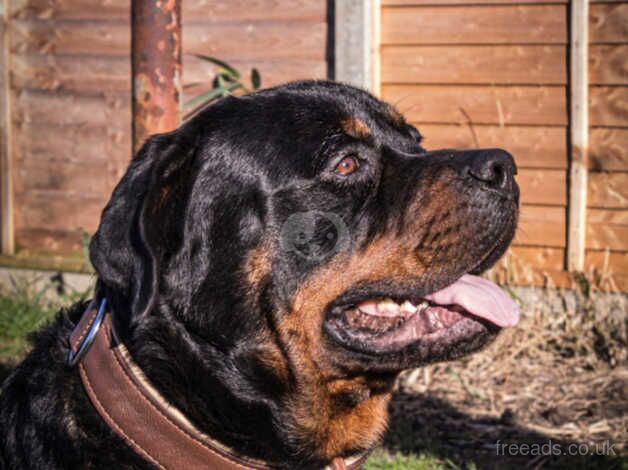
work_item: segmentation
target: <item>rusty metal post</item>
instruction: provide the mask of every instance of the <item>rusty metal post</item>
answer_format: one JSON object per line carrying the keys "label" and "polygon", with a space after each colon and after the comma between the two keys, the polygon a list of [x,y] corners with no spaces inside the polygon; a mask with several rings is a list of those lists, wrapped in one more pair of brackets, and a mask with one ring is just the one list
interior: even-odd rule
{"label": "rusty metal post", "polygon": [[133,151],[137,152],[143,143],[151,134],[170,131],[180,124],[181,107],[181,0],[132,0],[131,5],[132,39],[132,101],[133,123]]}

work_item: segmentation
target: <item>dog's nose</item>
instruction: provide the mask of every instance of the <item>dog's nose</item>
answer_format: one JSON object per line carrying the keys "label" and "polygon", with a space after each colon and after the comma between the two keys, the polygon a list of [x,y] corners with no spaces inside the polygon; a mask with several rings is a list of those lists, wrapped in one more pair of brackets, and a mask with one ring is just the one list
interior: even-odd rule
{"label": "dog's nose", "polygon": [[516,172],[516,167],[512,155],[501,149],[484,149],[471,152],[468,166],[465,170],[469,176],[487,187],[500,191],[510,191],[513,185]]}

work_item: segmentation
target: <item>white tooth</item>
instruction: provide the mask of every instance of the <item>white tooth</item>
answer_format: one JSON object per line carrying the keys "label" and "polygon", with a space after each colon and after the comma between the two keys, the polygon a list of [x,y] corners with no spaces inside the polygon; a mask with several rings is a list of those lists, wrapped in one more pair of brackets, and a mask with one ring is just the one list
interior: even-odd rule
{"label": "white tooth", "polygon": [[387,313],[394,314],[398,313],[399,309],[399,305],[391,299],[387,298],[379,302],[377,306],[378,312],[383,314]]}
{"label": "white tooth", "polygon": [[422,301],[417,307],[418,310],[421,311],[425,310],[429,305],[430,304],[426,301]]}
{"label": "white tooth", "polygon": [[377,315],[378,311],[377,303],[373,301],[367,301],[363,302],[358,305],[358,309],[364,313],[371,315]]}
{"label": "white tooth", "polygon": [[401,306],[402,313],[403,312],[413,314],[417,312],[418,308],[413,304],[410,301],[406,300]]}

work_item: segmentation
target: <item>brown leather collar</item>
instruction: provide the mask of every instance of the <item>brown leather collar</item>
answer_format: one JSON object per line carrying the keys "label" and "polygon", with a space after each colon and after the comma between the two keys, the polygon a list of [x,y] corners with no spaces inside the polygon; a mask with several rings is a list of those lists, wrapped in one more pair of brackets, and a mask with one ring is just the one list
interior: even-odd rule
{"label": "brown leather collar", "polygon": [[[67,360],[70,365],[78,364],[81,380],[92,404],[111,429],[139,454],[158,468],[172,470],[176,469],[195,470],[199,469],[244,470],[248,469],[263,470],[277,468],[264,462],[253,460],[237,455],[230,449],[201,432],[178,410],[164,399],[134,362],[124,345],[117,339],[109,313],[106,307],[106,299],[102,299],[100,304],[92,300],[70,337],[70,349]],[[335,458],[326,469],[334,470],[354,470],[360,468],[368,456],[368,452],[347,459]]]}

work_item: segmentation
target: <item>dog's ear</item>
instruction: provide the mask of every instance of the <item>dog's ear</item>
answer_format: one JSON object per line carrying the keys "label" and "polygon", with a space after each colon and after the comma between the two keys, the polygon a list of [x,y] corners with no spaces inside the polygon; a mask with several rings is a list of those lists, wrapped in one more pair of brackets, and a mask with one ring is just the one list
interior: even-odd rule
{"label": "dog's ear", "polygon": [[100,295],[106,295],[114,308],[118,305],[131,306],[132,311],[118,313],[124,315],[141,316],[150,310],[157,291],[158,275],[157,269],[162,259],[170,250],[174,250],[184,212],[184,205],[192,185],[192,169],[198,135],[190,125],[170,133],[153,136],[145,143],[133,159],[125,174],[115,189],[109,202],[103,211],[98,229],[91,241],[89,249],[91,261],[98,275],[99,281],[97,289]]}

